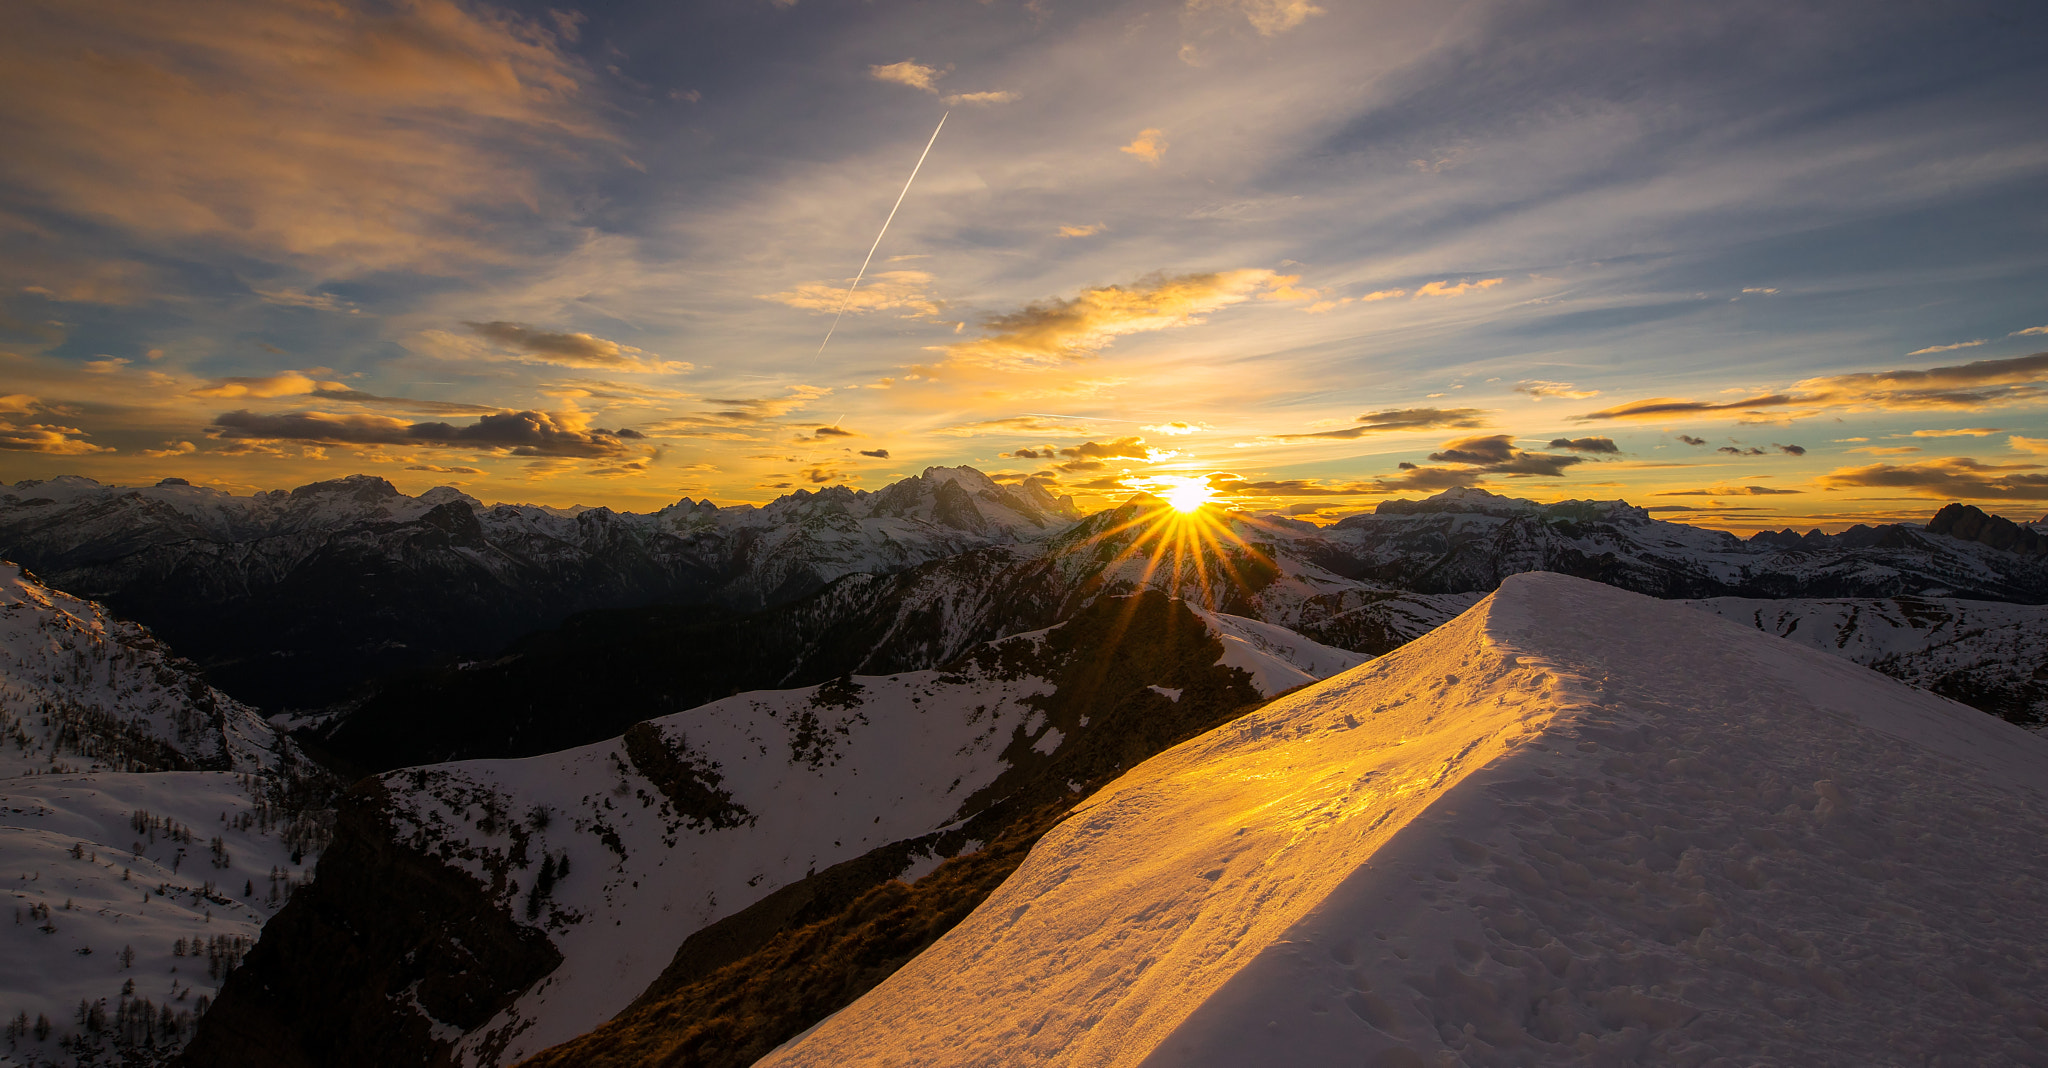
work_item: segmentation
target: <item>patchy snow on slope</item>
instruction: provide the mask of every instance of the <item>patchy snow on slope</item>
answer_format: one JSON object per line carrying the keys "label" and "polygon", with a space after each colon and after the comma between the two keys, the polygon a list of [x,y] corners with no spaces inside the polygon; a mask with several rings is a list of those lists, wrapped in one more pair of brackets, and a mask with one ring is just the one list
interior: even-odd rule
{"label": "patchy snow on slope", "polygon": [[[251,796],[245,777],[227,772],[102,773],[86,775],[46,775],[0,780],[0,880],[13,921],[0,926],[0,1018],[48,1018],[54,1027],[46,1041],[18,1040],[11,1054],[19,1064],[75,1062],[58,1042],[86,1030],[76,1017],[80,1003],[97,1004],[107,1020],[103,1048],[118,1032],[124,1007],[133,1018],[147,998],[154,1025],[149,1043],[167,1055],[190,1037],[192,1022],[269,918],[310,875],[313,858],[299,850]],[[11,1062],[0,1047],[0,1066]],[[124,1000],[124,983],[135,983]]]}
{"label": "patchy snow on slope", "polygon": [[1356,1065],[2048,1063],[2048,969],[2039,934],[2048,909],[2048,740],[1834,657],[1672,604],[1553,574],[1516,575],[1470,613],[1393,654],[1280,700],[1134,768],[1042,840],[1025,864],[966,921],[865,997],[764,1060],[762,1065]]}
{"label": "patchy snow on slope", "polygon": [[1295,632],[1273,624],[1224,613],[1207,611],[1190,603],[1190,609],[1207,624],[1225,647],[1219,664],[1243,670],[1252,677],[1252,685],[1262,696],[1271,697],[1305,684],[1341,673],[1369,660],[1369,656],[1316,643]]}
{"label": "patchy snow on slope", "polygon": [[110,616],[100,605],[45,587],[11,563],[0,562],[0,778],[32,773],[203,768],[249,772],[276,766],[281,760],[281,737],[256,711],[206,686],[142,627]]}

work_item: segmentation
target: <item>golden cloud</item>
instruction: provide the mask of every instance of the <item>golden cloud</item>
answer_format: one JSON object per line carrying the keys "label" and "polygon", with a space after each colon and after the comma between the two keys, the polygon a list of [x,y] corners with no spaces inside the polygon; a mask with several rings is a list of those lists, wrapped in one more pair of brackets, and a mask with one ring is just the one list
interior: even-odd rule
{"label": "golden cloud", "polygon": [[1669,497],[1703,496],[1712,497],[1745,496],[1789,495],[1801,494],[1799,490],[1753,485],[1721,485],[1707,488],[1658,492],[1654,496]]}
{"label": "golden cloud", "polygon": [[1906,353],[1907,357],[1953,351],[1985,345],[1989,339],[1977,339],[1968,341],[1942,345],[1929,346]]}
{"label": "golden cloud", "polygon": [[308,372],[288,371],[272,376],[225,378],[187,392],[193,396],[211,399],[270,399],[303,396],[431,414],[452,415],[485,415],[505,410],[495,406],[384,396],[356,390],[340,382],[316,380]]}
{"label": "golden cloud", "polygon": [[2008,440],[2008,446],[2010,450],[2023,453],[2048,456],[2048,439],[2026,437],[2019,435],[2009,435]]}
{"label": "golden cloud", "polygon": [[877,80],[899,84],[934,93],[938,91],[935,84],[937,79],[943,77],[946,72],[934,67],[916,63],[914,58],[891,64],[870,66],[869,75]]}
{"label": "golden cloud", "polygon": [[214,239],[250,252],[311,260],[333,273],[391,268],[446,269],[456,262],[507,258],[480,238],[479,211],[529,210],[543,198],[532,160],[537,148],[570,160],[578,146],[611,139],[580,94],[588,72],[560,47],[560,30],[490,6],[435,0],[371,7],[310,0],[197,0],[173,5],[127,0],[74,0],[16,6],[0,46],[0,95],[8,99],[8,152],[0,156],[0,177],[54,209],[164,240]]}
{"label": "golden cloud", "polygon": [[759,295],[759,299],[775,301],[793,307],[836,315],[843,308],[849,312],[901,310],[914,317],[937,317],[941,311],[941,304],[926,292],[932,276],[927,272],[912,270],[897,270],[873,274],[863,281],[862,287],[849,294],[844,286],[821,282],[807,283],[780,293]]}
{"label": "golden cloud", "polygon": [[1079,226],[1061,225],[1058,230],[1060,236],[1074,238],[1091,236],[1107,229],[1106,225],[1101,223],[1094,223]]}
{"label": "golden cloud", "polygon": [[987,106],[1013,102],[1021,97],[1016,91],[1002,90],[968,93],[951,94],[942,98],[944,103],[950,106]]}
{"label": "golden cloud", "polygon": [[1188,9],[1220,8],[1234,10],[1242,14],[1261,35],[1270,36],[1295,28],[1311,17],[1326,13],[1323,9],[1306,0],[1188,0]]}
{"label": "golden cloud", "polygon": [[1291,280],[1264,269],[1239,270],[1171,276],[1154,275],[1127,286],[1108,286],[1086,289],[1074,298],[1032,303],[1019,311],[991,318],[984,323],[985,337],[944,347],[950,361],[1004,369],[1018,369],[1059,363],[1093,354],[1122,335],[1163,330],[1199,323],[1205,313],[1250,299],[1261,291],[1281,287]]}
{"label": "golden cloud", "polygon": [[1903,490],[1921,496],[1952,499],[2002,499],[2035,500],[2048,499],[2048,475],[2032,473],[2042,470],[2041,464],[1986,464],[1970,458],[1949,457],[1902,465],[1880,463],[1863,467],[1841,468],[1819,477],[1818,484],[1827,489],[1872,488]]}
{"label": "golden cloud", "polygon": [[1504,278],[1492,278],[1470,282],[1464,281],[1454,284],[1444,281],[1430,282],[1418,288],[1413,296],[1417,299],[1427,296],[1455,297],[1474,291],[1483,291],[1504,282]]}
{"label": "golden cloud", "polygon": [[1156,128],[1149,128],[1140,132],[1131,143],[1120,147],[1119,151],[1133,156],[1145,162],[1156,166],[1169,146],[1163,135],[1163,131]]}
{"label": "golden cloud", "polygon": [[1514,388],[1514,392],[1522,392],[1539,401],[1545,397],[1558,397],[1570,399],[1584,399],[1599,395],[1600,390],[1576,390],[1571,383],[1564,383],[1535,380],[1522,382]]}
{"label": "golden cloud", "polygon": [[115,451],[109,447],[101,446],[82,440],[88,434],[79,428],[50,424],[19,424],[0,419],[0,451],[29,452],[50,455],[82,455]]}

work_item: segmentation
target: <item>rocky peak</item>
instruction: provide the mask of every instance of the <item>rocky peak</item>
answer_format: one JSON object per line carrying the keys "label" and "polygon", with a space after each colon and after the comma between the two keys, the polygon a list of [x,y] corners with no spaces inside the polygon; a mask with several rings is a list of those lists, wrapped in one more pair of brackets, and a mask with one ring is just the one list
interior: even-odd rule
{"label": "rocky peak", "polygon": [[1940,509],[1924,528],[1930,533],[1941,534],[1962,540],[1976,542],[2023,555],[2048,555],[2048,535],[1999,516],[1988,514],[1975,506],[1952,502]]}

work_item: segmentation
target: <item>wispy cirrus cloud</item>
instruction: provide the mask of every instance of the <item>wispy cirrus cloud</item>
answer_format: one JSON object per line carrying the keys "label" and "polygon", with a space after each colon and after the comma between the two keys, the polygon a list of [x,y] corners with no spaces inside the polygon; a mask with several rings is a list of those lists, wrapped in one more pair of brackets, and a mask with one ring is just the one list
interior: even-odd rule
{"label": "wispy cirrus cloud", "polygon": [[929,65],[917,63],[914,58],[892,63],[869,66],[869,76],[876,80],[903,85],[935,94],[939,91],[936,82],[945,75],[948,71]]}
{"label": "wispy cirrus cloud", "polygon": [[1791,391],[1755,395],[1725,402],[1699,401],[1671,398],[1650,398],[1572,417],[1578,421],[1669,419],[1686,416],[1728,413],[1763,416],[1766,409],[1805,409],[1808,414],[1831,408],[1898,410],[1976,410],[2048,397],[2048,352],[2026,356],[1923,369],[1907,369],[1817,377],[1800,381]]}
{"label": "wispy cirrus cloud", "polygon": [[1514,391],[1527,394],[1533,400],[1540,400],[1546,397],[1555,397],[1571,399],[1584,399],[1599,395],[1600,390],[1578,390],[1570,383],[1565,383],[1534,380],[1525,381],[1514,387]]}

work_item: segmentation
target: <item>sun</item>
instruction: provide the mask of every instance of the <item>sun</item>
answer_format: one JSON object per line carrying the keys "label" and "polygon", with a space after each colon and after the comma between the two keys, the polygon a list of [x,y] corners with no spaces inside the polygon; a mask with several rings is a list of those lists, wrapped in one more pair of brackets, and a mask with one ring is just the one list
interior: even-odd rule
{"label": "sun", "polygon": [[1206,480],[1197,478],[1176,478],[1160,493],[1174,510],[1181,513],[1193,513],[1213,499],[1213,493]]}

